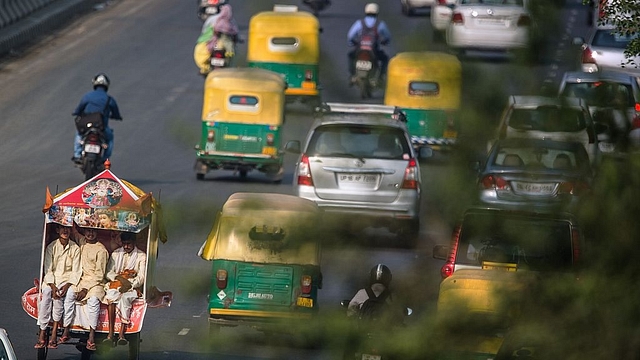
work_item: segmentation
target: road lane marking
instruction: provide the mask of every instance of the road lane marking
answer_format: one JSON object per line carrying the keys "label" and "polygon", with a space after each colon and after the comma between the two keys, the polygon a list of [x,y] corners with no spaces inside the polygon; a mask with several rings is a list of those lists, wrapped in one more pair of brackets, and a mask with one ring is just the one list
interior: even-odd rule
{"label": "road lane marking", "polygon": [[177,335],[183,336],[188,334],[190,330],[189,328],[184,328],[180,330]]}

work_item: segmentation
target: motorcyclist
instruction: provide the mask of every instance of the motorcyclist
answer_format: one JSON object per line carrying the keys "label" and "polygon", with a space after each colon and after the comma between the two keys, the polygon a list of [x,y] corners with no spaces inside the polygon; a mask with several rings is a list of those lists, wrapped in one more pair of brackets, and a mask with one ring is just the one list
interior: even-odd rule
{"label": "motorcyclist", "polygon": [[[368,286],[373,292],[375,296],[379,296],[386,290],[390,291],[389,286],[392,279],[392,275],[390,270],[385,264],[377,264],[370,270]],[[361,288],[350,301],[348,306],[347,313],[348,316],[357,316],[364,302],[370,298],[366,288]],[[394,301],[391,293],[388,294],[385,301],[390,304]]]}
{"label": "motorcyclist", "polygon": [[[108,76],[104,73],[99,73],[92,78],[93,90],[85,94],[81,99],[78,105],[71,115],[77,116],[90,113],[98,112],[102,113],[104,128],[104,134],[108,146],[104,153],[104,160],[108,159],[111,155],[113,147],[114,138],[113,131],[108,125],[109,119],[122,120],[116,100],[107,94],[110,83]],[[76,132],[74,143],[74,152],[72,160],[77,164],[81,162],[82,147],[81,144],[81,134]]]}
{"label": "motorcyclist", "polygon": [[225,56],[231,58],[235,55],[235,44],[238,40],[238,27],[234,19],[231,5],[227,4],[220,6],[219,16],[214,26],[213,27],[214,35],[207,45],[209,51],[211,54],[216,47],[225,48]]}
{"label": "motorcyclist", "polygon": [[355,58],[363,33],[373,33],[376,39],[375,40],[373,51],[381,66],[380,73],[381,80],[385,76],[389,59],[388,55],[381,49],[380,45],[388,45],[391,39],[391,34],[385,22],[378,19],[379,7],[377,3],[368,3],[365,7],[365,17],[354,22],[349,31],[347,37],[349,46],[355,47],[348,54],[349,64],[348,64],[351,77],[349,82],[353,85],[356,81],[355,72]]}
{"label": "motorcyclist", "polygon": [[209,72],[210,68],[209,60],[210,54],[209,50],[207,48],[207,43],[214,37],[214,31],[213,29],[220,15],[220,5],[217,5],[218,9],[215,14],[209,15],[202,26],[201,32],[196,42],[193,55],[194,60],[200,71],[200,75],[205,75]]}

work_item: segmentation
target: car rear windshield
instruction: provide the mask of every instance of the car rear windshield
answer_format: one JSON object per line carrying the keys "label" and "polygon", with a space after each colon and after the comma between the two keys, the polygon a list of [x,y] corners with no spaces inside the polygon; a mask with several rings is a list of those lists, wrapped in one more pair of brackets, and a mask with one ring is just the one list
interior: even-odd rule
{"label": "car rear windshield", "polygon": [[509,126],[518,130],[553,132],[576,132],[586,129],[586,122],[583,111],[579,109],[558,107],[559,106],[540,106],[536,108],[519,108],[513,109],[509,121]]}
{"label": "car rear windshield", "polygon": [[355,124],[342,124],[338,125],[328,125],[319,127],[315,130],[313,135],[307,148],[306,154],[310,156],[324,156],[370,158],[393,159],[402,159],[406,160],[410,158],[410,148],[404,132],[398,128],[379,126],[371,126]]}
{"label": "car rear windshield", "polygon": [[601,47],[621,49],[625,49],[629,42],[634,38],[631,36],[627,36],[619,34],[615,34],[614,30],[597,30],[591,44],[591,45],[595,47]]}
{"label": "car rear windshield", "polygon": [[590,106],[603,107],[621,106],[626,107],[635,107],[635,102],[631,85],[612,82],[599,82],[584,82],[566,83],[564,90],[562,95],[568,97],[577,97],[585,100]]}
{"label": "car rear windshield", "polygon": [[467,214],[463,221],[456,263],[475,266],[482,266],[486,262],[517,264],[517,268],[538,271],[557,271],[568,270],[573,263],[572,252],[572,236],[570,222],[562,219],[543,218],[504,213],[489,213],[487,214]]}
{"label": "car rear windshield", "polygon": [[519,167],[531,169],[552,169],[565,171],[574,170],[585,170],[589,165],[589,161],[587,153],[582,146],[566,147],[565,148],[538,146],[512,145],[505,145],[500,147],[497,151],[492,164],[505,167]]}

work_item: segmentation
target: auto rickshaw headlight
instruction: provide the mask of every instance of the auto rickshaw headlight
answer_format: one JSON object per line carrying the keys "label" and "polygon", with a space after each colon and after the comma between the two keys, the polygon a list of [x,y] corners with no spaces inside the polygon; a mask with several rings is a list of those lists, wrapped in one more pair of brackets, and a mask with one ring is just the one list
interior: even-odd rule
{"label": "auto rickshaw headlight", "polygon": [[228,275],[227,271],[223,269],[218,269],[216,273],[216,283],[218,288],[222,290],[226,288],[227,287],[227,283]]}

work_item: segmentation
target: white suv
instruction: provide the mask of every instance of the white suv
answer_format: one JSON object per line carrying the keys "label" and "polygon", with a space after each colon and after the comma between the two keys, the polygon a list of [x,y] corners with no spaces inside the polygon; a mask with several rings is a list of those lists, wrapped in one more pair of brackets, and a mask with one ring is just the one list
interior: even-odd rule
{"label": "white suv", "polygon": [[349,225],[387,227],[398,234],[406,245],[413,246],[419,231],[421,188],[420,170],[417,157],[411,144],[404,120],[404,114],[392,106],[357,104],[328,103],[323,107],[308,134],[303,150],[297,140],[287,142],[286,151],[300,154],[295,170],[293,182],[297,196],[315,201],[325,212],[326,216],[336,215],[333,221],[342,221]]}

